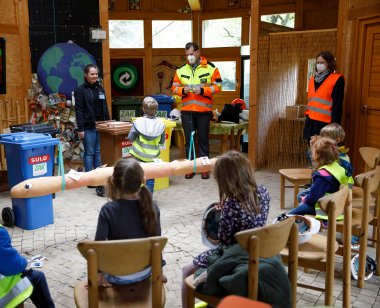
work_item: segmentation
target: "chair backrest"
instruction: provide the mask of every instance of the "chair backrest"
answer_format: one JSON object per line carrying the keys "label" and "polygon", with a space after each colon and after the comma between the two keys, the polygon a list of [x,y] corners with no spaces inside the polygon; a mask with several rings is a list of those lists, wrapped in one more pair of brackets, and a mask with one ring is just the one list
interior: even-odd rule
{"label": "chair backrest", "polygon": [[326,263],[325,291],[325,305],[332,305],[332,287],[334,283],[334,258],[336,250],[335,248],[336,240],[336,218],[344,212],[343,231],[343,261],[344,298],[343,300],[344,306],[350,303],[350,285],[351,281],[350,272],[351,235],[352,215],[352,192],[346,185],[341,185],[339,191],[325,196],[318,200],[319,205],[324,212],[328,214],[327,248],[325,261]]}
{"label": "chair backrest", "polygon": [[380,165],[380,149],[372,147],[362,147],[358,149],[365,163],[365,172],[375,169],[376,166]]}
{"label": "chair backrest", "polygon": [[152,267],[152,303],[156,302],[161,303],[162,295],[161,277],[162,269],[161,263],[162,257],[162,252],[167,242],[167,238],[163,237],[149,237],[145,238],[124,240],[100,241],[85,241],[78,243],[77,247],[80,252],[87,260],[88,264],[87,268],[88,272],[89,304],[90,307],[96,307],[98,302],[98,270],[113,275],[122,276],[138,272],[150,266]]}
{"label": "chair backrest", "polygon": [[288,274],[292,287],[292,300],[295,305],[296,297],[297,276],[298,256],[298,229],[293,216],[287,219],[278,223],[259,228],[239,232],[235,234],[235,238],[242,247],[248,251],[249,255],[249,262],[248,293],[248,297],[256,300],[258,295],[258,282],[259,258],[268,258],[276,255],[289,244]]}

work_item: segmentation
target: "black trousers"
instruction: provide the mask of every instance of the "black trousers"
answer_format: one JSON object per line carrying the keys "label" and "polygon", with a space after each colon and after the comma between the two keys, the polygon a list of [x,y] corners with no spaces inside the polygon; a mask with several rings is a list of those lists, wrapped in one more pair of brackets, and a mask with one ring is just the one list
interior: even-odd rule
{"label": "black trousers", "polygon": [[55,306],[50,294],[47,282],[44,273],[40,271],[36,270],[29,270],[25,272],[25,276],[30,280],[33,286],[33,292],[30,298],[34,305],[38,308],[54,308]]}
{"label": "black trousers", "polygon": [[[189,156],[189,151],[191,134],[192,130],[196,132],[194,136],[196,136],[198,141],[199,151],[199,157],[209,156],[209,137],[208,139],[209,131],[210,121],[212,117],[212,112],[197,112],[181,111],[182,126],[184,130],[185,140],[186,158],[190,157]],[[194,159],[192,152],[190,158],[190,159]]]}

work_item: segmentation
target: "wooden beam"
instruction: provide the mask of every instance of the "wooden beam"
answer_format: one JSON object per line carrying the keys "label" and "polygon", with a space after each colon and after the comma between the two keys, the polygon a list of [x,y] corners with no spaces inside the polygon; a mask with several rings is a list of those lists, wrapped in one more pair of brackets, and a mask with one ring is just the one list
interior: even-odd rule
{"label": "wooden beam", "polygon": [[106,31],[107,35],[107,39],[102,41],[102,59],[103,65],[102,69],[103,79],[103,86],[105,90],[107,99],[107,103],[109,111],[112,116],[112,105],[111,82],[111,78],[110,57],[109,38],[108,17],[109,19],[108,12],[108,0],[99,0],[99,13],[100,25],[102,29]]}
{"label": "wooden beam", "polygon": [[249,95],[250,99],[249,104],[250,108],[249,119],[249,128],[248,132],[249,136],[248,151],[248,158],[255,169],[257,162],[256,163],[257,140],[256,135],[258,134],[257,129],[257,115],[258,93],[257,87],[258,83],[258,46],[259,42],[260,22],[260,0],[251,0],[251,22],[250,45],[250,80]]}
{"label": "wooden beam", "polygon": [[192,11],[201,11],[201,5],[200,0],[188,0],[188,2]]}
{"label": "wooden beam", "polygon": [[298,30],[303,30],[303,18],[304,10],[303,3],[304,5],[304,0],[297,0],[296,4],[295,19],[295,29]]}
{"label": "wooden beam", "polygon": [[19,29],[17,25],[5,24],[0,24],[0,33],[5,34],[17,34],[19,33]]}
{"label": "wooden beam", "polygon": [[362,17],[380,14],[380,4],[376,4],[372,5],[360,8],[350,9],[348,11],[348,20],[352,20]]}
{"label": "wooden beam", "polygon": [[190,13],[186,14],[177,12],[160,12],[158,13],[154,11],[109,11],[109,19],[112,20],[168,20],[191,20],[191,16],[192,17]]}
{"label": "wooden beam", "polygon": [[144,70],[144,95],[150,94],[153,93],[152,87],[155,76],[153,76],[152,59],[152,21],[150,20],[144,20],[144,30],[145,54],[143,68],[144,66],[143,72]]}

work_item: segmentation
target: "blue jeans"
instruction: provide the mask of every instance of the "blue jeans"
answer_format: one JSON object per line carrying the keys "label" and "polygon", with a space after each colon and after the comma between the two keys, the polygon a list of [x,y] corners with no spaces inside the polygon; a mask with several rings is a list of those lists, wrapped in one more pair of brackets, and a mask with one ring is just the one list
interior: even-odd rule
{"label": "blue jeans", "polygon": [[51,297],[46,278],[43,272],[36,270],[29,270],[25,272],[25,276],[29,279],[33,286],[33,292],[30,298],[34,305],[38,308],[54,308],[55,306],[53,301]]}
{"label": "blue jeans", "polygon": [[148,190],[149,190],[153,197],[154,188],[155,180],[156,179],[147,179],[146,182],[146,186]]}
{"label": "blue jeans", "polygon": [[297,207],[288,212],[288,214],[297,215],[316,215],[315,207],[316,206],[303,203],[300,203]]}
{"label": "blue jeans", "polygon": [[84,132],[84,138],[83,142],[84,148],[84,163],[85,171],[87,172],[92,170],[95,169],[101,165],[100,142],[100,138],[99,134],[95,128],[91,129],[85,129]]}

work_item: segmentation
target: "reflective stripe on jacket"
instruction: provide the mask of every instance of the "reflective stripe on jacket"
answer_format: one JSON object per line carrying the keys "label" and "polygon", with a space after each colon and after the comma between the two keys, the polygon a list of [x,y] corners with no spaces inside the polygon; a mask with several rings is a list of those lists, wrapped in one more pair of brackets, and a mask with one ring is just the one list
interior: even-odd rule
{"label": "reflective stripe on jacket", "polygon": [[338,79],[342,76],[341,74],[331,73],[322,83],[316,91],[315,88],[314,77],[310,78],[308,86],[308,98],[307,109],[305,113],[309,118],[315,120],[327,123],[331,123],[332,119],[331,115],[333,104],[332,93],[335,85]]}
{"label": "reflective stripe on jacket", "polygon": [[[212,63],[207,61],[205,57],[201,57],[201,63],[193,70],[191,65],[187,64],[184,65],[176,71],[172,87],[172,92],[177,95],[182,97],[182,111],[189,111],[204,112],[211,111],[213,95],[221,91],[222,81],[220,73],[218,69]],[[182,93],[185,86],[192,88],[197,88],[201,87],[203,90],[203,94],[194,94],[191,90],[187,95]]]}
{"label": "reflective stripe on jacket", "polygon": [[[344,185],[348,186],[349,179],[350,178],[346,176],[346,171],[343,167],[339,165],[338,161],[336,161],[331,164],[322,166],[317,170],[323,169],[327,171],[338,180],[341,185],[343,184]],[[315,205],[316,216],[315,217],[316,219],[327,220],[328,218],[327,214],[320,208],[318,202]],[[343,220],[344,217],[342,213],[335,219],[339,220]],[[324,194],[328,196],[328,193]]]}
{"label": "reflective stripe on jacket", "polygon": [[[9,276],[5,276],[0,273],[0,307],[11,308],[16,307],[30,297],[33,291],[33,287],[30,281],[27,277],[21,278],[21,274],[18,274]],[[3,227],[0,223],[0,228],[4,228]]]}

